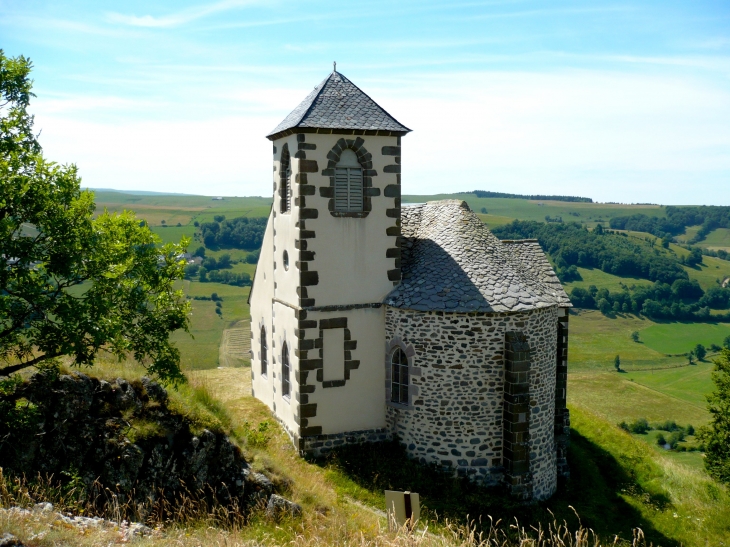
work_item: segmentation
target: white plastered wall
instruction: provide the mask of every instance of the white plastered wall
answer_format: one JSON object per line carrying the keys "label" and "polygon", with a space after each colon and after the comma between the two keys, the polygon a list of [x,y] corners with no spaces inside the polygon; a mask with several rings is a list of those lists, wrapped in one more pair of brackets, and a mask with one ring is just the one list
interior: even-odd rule
{"label": "white plastered wall", "polygon": [[[250,297],[251,330],[252,336],[252,357],[251,362],[252,390],[254,395],[273,409],[273,386],[271,382],[272,330],[272,301],[274,293],[273,246],[273,217],[270,215],[267,223]],[[261,328],[265,329],[267,338],[266,342],[269,370],[265,376],[261,374]]]}
{"label": "white plastered wall", "polygon": [[[274,156],[274,165],[276,169],[273,174],[275,191],[274,196],[274,242],[273,261],[275,265],[274,275],[276,283],[274,297],[293,306],[298,305],[297,288],[299,284],[299,271],[296,265],[299,253],[295,246],[295,242],[298,237],[297,221],[299,220],[299,208],[295,206],[295,200],[298,196],[299,186],[295,181],[298,173],[298,161],[294,156],[297,151],[297,139],[295,134],[273,141],[276,152]],[[281,159],[284,144],[288,145],[290,157],[291,177],[291,210],[287,213],[281,213],[280,206],[281,202],[279,194]],[[285,250],[288,254],[289,260],[288,270],[284,268],[283,257]]]}
{"label": "white plastered wall", "polygon": [[[298,388],[295,371],[298,370],[298,359],[295,352],[297,341],[295,334],[297,327],[297,321],[294,309],[275,301],[272,307],[274,324],[272,356],[270,368],[270,383],[273,389],[273,408],[276,415],[295,440],[299,434],[299,425],[297,424],[298,406],[296,395]],[[288,350],[290,369],[289,381],[291,386],[289,396],[284,396],[282,392],[282,355],[285,343]]]}
{"label": "white plastered wall", "polygon": [[306,220],[306,229],[315,231],[315,238],[308,240],[308,250],[315,252],[314,261],[310,263],[310,270],[317,270],[319,277],[319,284],[308,287],[308,296],[315,299],[317,306],[355,304],[380,302],[393,289],[393,282],[388,279],[387,271],[395,269],[395,259],[386,257],[387,248],[395,247],[396,237],[386,235],[386,229],[395,224],[396,219],[387,216],[386,211],[395,207],[395,198],[383,196],[386,185],[397,185],[397,174],[384,172],[385,165],[395,165],[395,157],[381,154],[383,146],[397,146],[397,137],[373,136],[360,136],[364,141],[363,145],[372,156],[373,168],[378,174],[372,177],[372,187],[380,189],[380,195],[371,197],[372,209],[366,218],[333,217],[328,210],[329,198],[320,196],[319,187],[330,187],[330,178],[321,174],[328,165],[327,155],[340,138],[354,140],[359,136],[318,134],[306,133],[304,142],[316,145],[316,150],[306,152],[307,158],[317,160],[318,173],[307,173],[308,184],[318,187],[314,196],[306,196],[306,207],[318,209],[318,218]]}
{"label": "white plastered wall", "polygon": [[343,317],[347,317],[347,328],[351,334],[351,339],[357,341],[357,348],[351,351],[352,359],[360,361],[359,368],[350,371],[350,379],[342,386],[325,388],[322,383],[312,379],[307,383],[316,385],[315,391],[309,396],[309,402],[317,404],[317,415],[309,420],[309,426],[321,426],[324,435],[346,432],[385,428],[385,395],[383,387],[385,383],[384,355],[383,350],[385,325],[383,308],[364,308],[334,312],[309,312],[307,318],[316,320]]}

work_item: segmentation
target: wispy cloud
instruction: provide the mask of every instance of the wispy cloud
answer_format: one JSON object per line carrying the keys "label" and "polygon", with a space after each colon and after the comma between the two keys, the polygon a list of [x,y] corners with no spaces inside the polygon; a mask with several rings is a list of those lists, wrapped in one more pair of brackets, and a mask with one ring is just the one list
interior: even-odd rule
{"label": "wispy cloud", "polygon": [[113,12],[107,13],[107,20],[113,22],[137,27],[160,28],[179,26],[217,13],[250,6],[262,3],[258,0],[224,0],[213,4],[193,6],[193,7],[163,16],[142,15],[144,16],[129,15]]}

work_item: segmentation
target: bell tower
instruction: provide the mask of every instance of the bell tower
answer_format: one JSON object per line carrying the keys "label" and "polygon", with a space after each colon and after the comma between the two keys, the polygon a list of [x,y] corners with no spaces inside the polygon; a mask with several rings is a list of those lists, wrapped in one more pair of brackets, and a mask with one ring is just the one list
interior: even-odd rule
{"label": "bell tower", "polygon": [[271,406],[302,452],[312,451],[314,445],[340,434],[356,431],[379,431],[385,427],[385,369],[380,349],[384,343],[384,322],[383,299],[400,280],[401,137],[410,132],[343,75],[335,70],[319,85],[267,137],[273,144],[273,179],[274,201],[251,294],[253,394]]}

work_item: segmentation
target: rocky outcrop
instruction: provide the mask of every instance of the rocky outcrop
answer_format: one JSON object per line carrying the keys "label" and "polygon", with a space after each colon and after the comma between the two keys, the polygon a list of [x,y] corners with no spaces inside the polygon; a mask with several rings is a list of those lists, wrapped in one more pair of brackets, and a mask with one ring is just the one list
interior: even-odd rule
{"label": "rocky outcrop", "polygon": [[225,434],[207,429],[197,430],[196,425],[189,417],[172,411],[168,406],[168,394],[163,387],[147,378],[132,382],[120,378],[110,382],[75,373],[70,375],[36,374],[31,379],[0,391],[0,467],[17,475],[35,476],[39,473],[83,484],[88,496],[106,499],[111,491],[120,500],[127,500],[137,516],[143,518],[159,499],[175,500],[182,496],[204,499],[211,504],[227,504],[243,511],[255,505],[266,507],[276,487],[262,474],[253,472],[240,450]]}

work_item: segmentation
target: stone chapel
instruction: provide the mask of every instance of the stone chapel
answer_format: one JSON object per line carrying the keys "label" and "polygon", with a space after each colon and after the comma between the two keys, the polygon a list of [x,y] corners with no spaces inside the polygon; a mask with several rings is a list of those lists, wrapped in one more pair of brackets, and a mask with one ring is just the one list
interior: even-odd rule
{"label": "stone chapel", "polygon": [[409,455],[425,463],[433,462],[488,485],[504,484],[522,499],[543,499],[555,492],[558,476],[567,474],[566,454],[569,429],[566,395],[569,300],[537,240],[499,241],[462,200],[447,200],[401,206],[401,139],[410,131],[338,71],[333,71],[267,136],[273,145],[274,199],[250,296],[252,351],[252,394],[270,407],[302,455],[320,456],[338,445],[386,440],[397,436]]}

